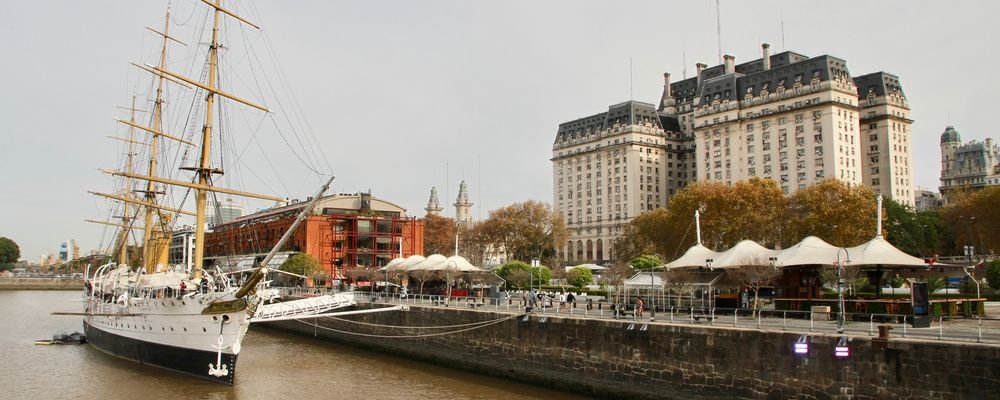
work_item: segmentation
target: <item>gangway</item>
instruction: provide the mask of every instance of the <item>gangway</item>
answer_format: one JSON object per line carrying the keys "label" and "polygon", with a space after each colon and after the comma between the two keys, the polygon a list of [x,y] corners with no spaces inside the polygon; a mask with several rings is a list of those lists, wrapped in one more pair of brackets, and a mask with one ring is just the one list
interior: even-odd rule
{"label": "gangway", "polygon": [[298,317],[319,314],[332,310],[356,305],[356,303],[353,292],[342,292],[331,295],[325,295],[284,302],[268,304],[262,304],[258,309],[256,315],[252,318],[251,323],[264,322],[279,320],[290,319],[287,317]]}

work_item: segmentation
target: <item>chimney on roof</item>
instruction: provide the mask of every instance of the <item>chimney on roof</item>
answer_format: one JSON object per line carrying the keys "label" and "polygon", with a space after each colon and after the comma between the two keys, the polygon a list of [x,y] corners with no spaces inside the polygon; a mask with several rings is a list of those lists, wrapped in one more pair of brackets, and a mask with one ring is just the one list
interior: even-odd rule
{"label": "chimney on roof", "polygon": [[770,61],[770,52],[769,47],[771,46],[767,43],[763,43],[761,46],[762,50],[762,56],[763,70],[769,70],[771,66]]}
{"label": "chimney on roof", "polygon": [[671,113],[671,114],[676,112],[676,108],[675,106],[676,102],[672,95],[670,84],[670,75],[667,71],[663,74],[664,78],[664,87],[663,92],[658,110],[662,112]]}
{"label": "chimney on roof", "polygon": [[724,60],[724,74],[731,74],[735,72],[735,57],[727,54],[723,56]]}
{"label": "chimney on roof", "polygon": [[697,87],[700,89],[703,79],[702,74],[707,65],[702,63],[697,63],[696,65]]}

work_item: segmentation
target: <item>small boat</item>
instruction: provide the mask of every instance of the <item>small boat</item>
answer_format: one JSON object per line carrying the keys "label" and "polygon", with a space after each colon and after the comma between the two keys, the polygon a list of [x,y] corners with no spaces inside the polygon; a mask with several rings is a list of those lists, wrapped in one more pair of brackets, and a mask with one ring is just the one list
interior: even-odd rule
{"label": "small boat", "polygon": [[47,339],[37,340],[33,343],[37,345],[49,345],[72,344],[83,344],[87,343],[85,335],[76,331],[69,334],[61,332],[53,335],[52,339]]}

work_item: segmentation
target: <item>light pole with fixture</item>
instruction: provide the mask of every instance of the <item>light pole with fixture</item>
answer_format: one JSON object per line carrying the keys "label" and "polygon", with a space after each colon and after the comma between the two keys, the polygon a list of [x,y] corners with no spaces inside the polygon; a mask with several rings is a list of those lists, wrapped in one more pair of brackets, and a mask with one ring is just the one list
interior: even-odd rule
{"label": "light pole with fixture", "polygon": [[[844,280],[842,275],[843,267],[843,262],[849,263],[851,262],[848,250],[842,247],[837,250],[837,280],[838,302],[838,316],[837,333],[841,335],[844,331],[844,325],[845,309],[843,292],[844,288]],[[842,263],[841,258],[841,249],[846,254],[846,258]]]}

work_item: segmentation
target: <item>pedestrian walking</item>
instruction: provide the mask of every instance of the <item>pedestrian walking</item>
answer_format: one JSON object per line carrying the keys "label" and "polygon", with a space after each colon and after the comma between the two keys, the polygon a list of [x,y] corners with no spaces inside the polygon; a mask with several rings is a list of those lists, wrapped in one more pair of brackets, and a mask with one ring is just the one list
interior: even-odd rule
{"label": "pedestrian walking", "polygon": [[575,309],[576,307],[576,299],[573,293],[571,291],[567,296],[567,302],[572,305],[570,306]]}
{"label": "pedestrian walking", "polygon": [[638,318],[642,318],[644,301],[643,303],[643,299],[637,296],[636,298],[635,305],[635,317]]}

